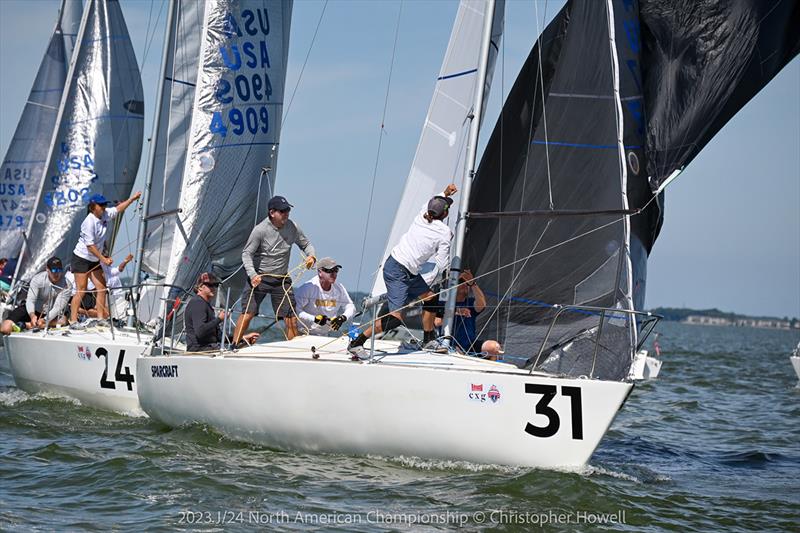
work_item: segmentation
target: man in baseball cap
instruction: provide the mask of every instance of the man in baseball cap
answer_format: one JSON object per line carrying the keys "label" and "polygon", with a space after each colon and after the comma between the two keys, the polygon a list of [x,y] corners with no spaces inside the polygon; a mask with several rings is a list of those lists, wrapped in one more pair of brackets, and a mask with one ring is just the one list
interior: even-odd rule
{"label": "man in baseball cap", "polygon": [[297,321],[294,310],[296,306],[291,277],[288,272],[292,244],[296,244],[306,256],[305,267],[309,269],[313,267],[316,261],[314,247],[300,228],[289,217],[292,206],[284,196],[273,196],[268,203],[268,217],[253,229],[242,252],[242,261],[251,285],[245,288],[241,298],[242,304],[242,313],[237,321],[234,336],[234,343],[239,343],[251,320],[258,312],[261,303],[267,295],[270,295],[276,319],[284,321],[286,337],[290,340],[297,335]]}
{"label": "man in baseball cap", "polygon": [[[224,309],[215,314],[212,301],[216,295],[220,282],[213,272],[203,272],[198,277],[195,287],[196,294],[188,301],[184,314],[184,322],[188,352],[197,352],[210,351],[219,349],[222,337],[221,326],[224,322],[226,314]],[[247,344],[252,344],[259,337],[259,333],[251,333],[243,337]]]}
{"label": "man in baseball cap", "polygon": [[337,281],[338,272],[342,267],[333,258],[325,257],[316,262],[318,275],[296,289],[295,293],[298,315],[303,324],[311,334],[325,335],[332,331],[339,331],[342,325],[355,315],[356,309],[345,287]]}

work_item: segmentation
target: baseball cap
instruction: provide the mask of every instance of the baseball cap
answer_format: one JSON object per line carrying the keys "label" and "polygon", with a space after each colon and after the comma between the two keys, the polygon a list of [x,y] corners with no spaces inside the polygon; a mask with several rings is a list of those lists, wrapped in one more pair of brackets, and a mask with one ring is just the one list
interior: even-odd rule
{"label": "baseball cap", "polygon": [[201,284],[212,285],[219,285],[220,283],[219,279],[211,272],[204,272],[199,275],[197,281],[196,286],[200,286]]}
{"label": "baseball cap", "polygon": [[440,217],[444,215],[449,209],[453,202],[452,198],[441,196],[434,196],[428,203],[427,208],[428,212],[432,213],[434,217]]}
{"label": "baseball cap", "polygon": [[269,200],[268,205],[268,209],[272,210],[273,209],[281,211],[295,207],[290,204],[285,197],[281,196],[274,196]]}
{"label": "baseball cap", "polygon": [[110,202],[101,194],[95,194],[89,197],[89,203],[94,203],[102,206],[106,206]]}
{"label": "baseball cap", "polygon": [[54,271],[52,270],[59,269],[55,272],[63,271],[63,265],[61,260],[57,257],[52,257],[47,260],[46,266],[48,270]]}
{"label": "baseball cap", "polygon": [[329,257],[325,257],[320,259],[316,262],[317,269],[332,269],[337,268],[341,269],[343,267],[337,263],[333,258]]}

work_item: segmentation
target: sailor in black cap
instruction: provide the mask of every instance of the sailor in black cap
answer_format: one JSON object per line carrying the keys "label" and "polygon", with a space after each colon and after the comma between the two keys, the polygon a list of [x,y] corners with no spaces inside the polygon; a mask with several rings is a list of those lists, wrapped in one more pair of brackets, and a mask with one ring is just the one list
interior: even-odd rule
{"label": "sailor in black cap", "polygon": [[23,304],[11,311],[0,327],[0,332],[7,335],[24,329],[43,328],[48,324],[52,326],[56,325],[66,308],[74,286],[64,275],[64,267],[59,257],[51,257],[46,264],[46,270],[37,274],[31,279],[26,300]]}
{"label": "sailor in black cap", "polygon": [[77,328],[78,313],[90,276],[95,286],[98,318],[102,320],[110,318],[106,302],[106,279],[100,266],[101,262],[109,266],[113,263],[113,259],[105,254],[105,244],[109,221],[115,218],[122,213],[135,201],[141,197],[141,192],[136,192],[132,197],[119,203],[114,207],[107,207],[109,201],[101,194],[92,195],[88,200],[87,215],[81,225],[79,240],[74,249],[70,267],[74,275],[76,287],[76,296],[72,299],[71,306],[70,320]]}
{"label": "sailor in black cap", "polygon": [[291,339],[297,335],[297,322],[292,280],[288,273],[288,269],[292,245],[296,244],[306,256],[305,267],[309,269],[313,267],[316,261],[314,248],[303,232],[289,217],[292,206],[283,196],[275,196],[268,201],[268,217],[254,228],[242,252],[242,261],[250,282],[250,287],[246,287],[242,295],[242,312],[237,321],[234,336],[234,344],[239,343],[251,320],[258,312],[259,307],[266,295],[270,295],[276,319],[284,319],[286,338]]}

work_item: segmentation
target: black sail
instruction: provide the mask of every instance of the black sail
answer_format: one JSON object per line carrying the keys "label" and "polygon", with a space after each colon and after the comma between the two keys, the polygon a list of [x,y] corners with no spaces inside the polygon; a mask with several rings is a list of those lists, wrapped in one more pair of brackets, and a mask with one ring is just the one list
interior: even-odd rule
{"label": "black sail", "polygon": [[[535,361],[540,369],[570,375],[590,375],[604,379],[622,379],[627,375],[637,332],[628,313],[601,313],[586,306],[633,310],[634,286],[630,219],[622,214],[631,207],[628,201],[629,179],[644,183],[643,152],[644,118],[638,62],[640,45],[635,27],[637,9],[635,1],[589,1],[569,2],[547,28],[529,56],[510,93],[483,156],[470,198],[470,218],[465,245],[465,264],[479,277],[490,304],[478,319],[482,337],[502,340],[508,353]],[[521,211],[522,216],[477,218],[476,214]],[[578,213],[574,216],[540,216],[546,211]],[[560,310],[567,304],[581,309]],[[558,318],[551,332],[549,327],[557,313]]]}
{"label": "black sail", "polygon": [[642,67],[647,114],[647,169],[653,191],[676,170],[688,164],[726,123],[800,51],[800,2],[792,0],[640,0],[640,17],[643,46]]}
{"label": "black sail", "polygon": [[621,313],[598,312],[584,307],[643,309],[648,257],[663,222],[663,194],[653,195],[670,174],[688,164],[726,122],[796,55],[800,49],[800,2],[747,0],[571,0],[546,28],[532,50],[512,88],[482,158],[472,190],[463,265],[473,270],[486,290],[489,306],[478,318],[480,337],[500,339],[509,353],[540,369],[574,376],[589,375],[603,379],[625,379],[636,344],[636,324]]}

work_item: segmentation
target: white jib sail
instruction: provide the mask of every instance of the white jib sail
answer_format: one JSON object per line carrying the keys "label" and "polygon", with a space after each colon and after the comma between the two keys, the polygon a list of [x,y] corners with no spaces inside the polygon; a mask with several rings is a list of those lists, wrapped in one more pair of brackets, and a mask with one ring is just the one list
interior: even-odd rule
{"label": "white jib sail", "polygon": [[67,262],[71,256],[86,210],[89,196],[100,193],[110,200],[124,200],[129,196],[137,171],[142,147],[144,107],[139,70],[119,3],[112,0],[92,0],[87,5],[77,43],[78,47],[61,104],[56,133],[52,140],[43,182],[39,191],[35,214],[31,223],[28,241],[21,258],[16,277],[21,280],[29,279],[42,268],[49,257],[57,255]]}
{"label": "white jib sail", "polygon": [[279,139],[285,81],[292,2],[276,0],[209,0],[206,4],[191,129],[181,188],[179,227],[174,236],[166,282],[187,288],[192,286],[199,272],[213,268],[220,276],[228,276],[241,266],[241,251],[252,228],[258,203],[261,218],[266,210],[266,199],[257,202],[255,197],[260,189],[263,197],[272,188],[272,184],[261,183],[261,168],[266,165],[275,166],[271,158]]}
{"label": "white jib sail", "polygon": [[[380,259],[382,264],[428,200],[443,191],[448,183],[459,183],[464,170],[469,128],[469,117],[477,88],[477,71],[487,2],[483,0],[462,0],[459,5],[450,39],[408,178],[390,232],[384,252]],[[496,57],[503,30],[504,10],[504,0],[499,0],[496,4],[492,26],[492,44],[490,52],[484,101],[488,96]],[[372,297],[386,292],[381,267],[378,271],[371,292]],[[429,263],[420,272],[430,285],[441,274],[436,271],[435,264]],[[446,221],[452,230],[455,224],[455,213]]]}
{"label": "white jib sail", "polygon": [[48,147],[53,135],[60,103],[81,18],[82,10],[80,0],[63,0],[59,18],[38,71],[13,137],[0,168],[0,257],[7,258],[15,265],[23,244],[23,232],[27,231],[46,163]]}
{"label": "white jib sail", "polygon": [[[148,215],[153,215],[177,209],[181,192],[181,184],[188,146],[198,72],[198,65],[206,0],[176,0],[170,4],[173,10],[172,27],[168,29],[167,51],[162,82],[164,84],[160,106],[158,130],[154,137],[157,143],[150,148],[155,151],[154,157],[152,186],[148,199]],[[164,277],[169,264],[169,254],[171,249],[176,219],[175,214],[154,219],[147,224],[145,240],[143,270],[159,277]]]}

